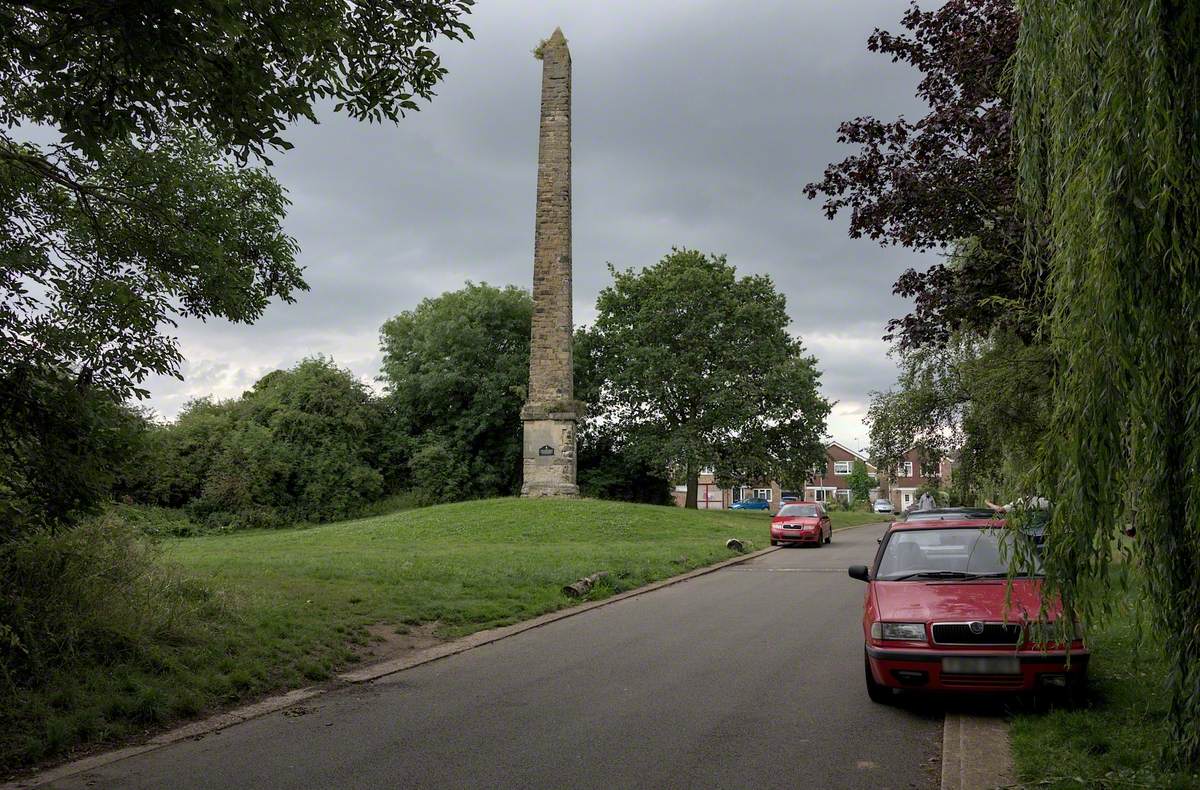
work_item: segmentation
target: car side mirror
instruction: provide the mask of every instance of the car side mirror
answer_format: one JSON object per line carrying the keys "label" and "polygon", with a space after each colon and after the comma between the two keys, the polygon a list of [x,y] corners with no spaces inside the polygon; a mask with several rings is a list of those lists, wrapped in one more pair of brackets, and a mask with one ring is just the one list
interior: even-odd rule
{"label": "car side mirror", "polygon": [[867,566],[863,565],[853,565],[848,568],[848,575],[852,578],[864,581],[869,581],[869,574]]}

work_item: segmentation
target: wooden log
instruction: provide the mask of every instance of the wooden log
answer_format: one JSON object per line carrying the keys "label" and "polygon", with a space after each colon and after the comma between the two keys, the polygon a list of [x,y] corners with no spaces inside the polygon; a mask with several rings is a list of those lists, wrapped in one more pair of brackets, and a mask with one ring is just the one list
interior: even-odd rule
{"label": "wooden log", "polygon": [[582,578],[571,584],[566,585],[562,588],[562,592],[569,597],[582,597],[588,593],[600,580],[607,577],[609,573],[605,571],[600,571]]}

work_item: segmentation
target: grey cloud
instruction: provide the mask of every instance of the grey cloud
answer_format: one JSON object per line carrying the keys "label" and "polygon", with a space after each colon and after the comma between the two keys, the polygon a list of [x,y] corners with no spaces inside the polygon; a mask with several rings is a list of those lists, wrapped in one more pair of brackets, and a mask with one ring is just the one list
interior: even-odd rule
{"label": "grey cloud", "polygon": [[[497,0],[478,4],[473,19],[476,41],[439,45],[450,74],[433,103],[395,126],[358,124],[325,111],[320,125],[302,124],[288,131],[296,149],[279,158],[276,173],[294,200],[286,227],[299,239],[311,289],[293,305],[273,305],[255,326],[186,322],[178,331],[188,363],[186,382],[153,381],[154,405],[171,417],[184,394],[210,386],[223,396],[234,395],[250,375],[321,351],[368,380],[378,372],[377,329],[386,318],[468,280],[526,285],[530,278],[540,70],[529,51],[559,24],[570,41],[574,62],[575,313],[579,322],[591,320],[596,293],[608,282],[606,261],[622,267],[650,265],[677,244],[723,253],[743,272],[769,273],[787,294],[794,327],[821,361],[826,395],[841,402],[830,432],[865,434],[853,405],[865,403],[867,391],[887,387],[896,374],[880,338],[886,320],[907,310],[889,291],[897,273],[929,262],[911,253],[846,238],[844,220],[829,222],[802,193],[802,185],[819,177],[826,164],[849,153],[833,138],[839,121],[859,115],[917,114],[914,73],[864,49],[873,26],[896,27],[907,0],[855,0],[723,2],[716,0],[613,0],[603,3]],[[218,363],[246,375],[204,373]]]}

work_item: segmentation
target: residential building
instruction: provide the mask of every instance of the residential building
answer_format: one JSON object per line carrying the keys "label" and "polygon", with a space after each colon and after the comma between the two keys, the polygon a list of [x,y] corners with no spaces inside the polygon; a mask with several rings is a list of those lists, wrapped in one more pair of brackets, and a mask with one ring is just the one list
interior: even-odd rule
{"label": "residential building", "polygon": [[[773,511],[778,508],[782,492],[778,482],[772,481],[746,486],[736,486],[732,488],[722,488],[716,482],[714,474],[710,471],[704,470],[698,476],[697,505],[698,509],[728,509],[735,503],[745,499],[758,498],[767,499]],[[687,484],[675,485],[673,493],[675,504],[681,507],[686,503]]]}
{"label": "residential building", "polygon": [[[804,499],[808,501],[826,502],[834,500],[848,502],[851,498],[849,479],[855,461],[860,461],[865,464],[869,475],[877,480],[878,475],[876,467],[868,461],[866,457],[835,441],[826,446],[826,463],[815,470],[809,484],[805,486]],[[872,500],[878,494],[878,486],[874,485],[870,496]]]}
{"label": "residential building", "polygon": [[953,473],[953,461],[949,458],[940,458],[936,466],[936,474],[930,469],[928,475],[923,467],[919,451],[915,448],[909,448],[902,456],[897,468],[889,478],[889,497],[898,512],[902,512],[913,506],[918,501],[917,490],[931,486],[942,488],[947,486]]}

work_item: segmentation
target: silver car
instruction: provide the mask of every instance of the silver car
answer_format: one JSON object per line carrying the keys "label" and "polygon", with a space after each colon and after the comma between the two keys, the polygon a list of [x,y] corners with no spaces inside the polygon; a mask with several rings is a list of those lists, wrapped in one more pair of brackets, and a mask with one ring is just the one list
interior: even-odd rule
{"label": "silver car", "polygon": [[881,498],[875,501],[873,507],[874,512],[880,514],[890,514],[894,513],[894,507],[890,500]]}

